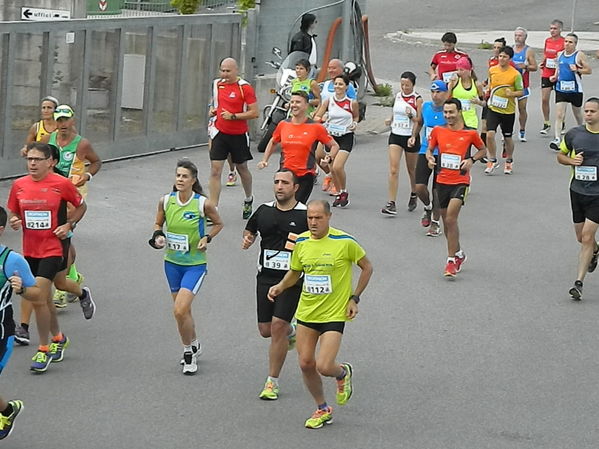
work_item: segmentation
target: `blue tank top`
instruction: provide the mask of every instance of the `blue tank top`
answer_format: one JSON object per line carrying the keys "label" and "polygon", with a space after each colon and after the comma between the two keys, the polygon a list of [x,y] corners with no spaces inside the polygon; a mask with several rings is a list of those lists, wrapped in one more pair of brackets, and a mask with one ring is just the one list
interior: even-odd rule
{"label": "blue tank top", "polygon": [[528,46],[524,46],[522,50],[519,52],[515,52],[514,50],[514,55],[512,59],[512,60],[516,67],[518,71],[522,74],[524,73],[524,69],[520,68],[519,69],[519,64],[524,64],[527,60],[527,52],[529,47]]}
{"label": "blue tank top", "polygon": [[[421,144],[419,154],[425,154],[428,147],[428,139],[432,130],[436,126],[444,126],[446,122],[443,115],[443,111],[442,107],[436,110],[432,101],[424,103],[422,107],[422,114],[423,122]],[[438,149],[434,148],[434,155],[438,155]]]}
{"label": "blue tank top", "polygon": [[559,69],[558,78],[556,85],[556,90],[563,93],[582,93],[582,84],[580,75],[570,69],[570,64],[576,64],[576,62],[578,51],[577,51],[567,57],[563,51],[558,58],[558,65]]}

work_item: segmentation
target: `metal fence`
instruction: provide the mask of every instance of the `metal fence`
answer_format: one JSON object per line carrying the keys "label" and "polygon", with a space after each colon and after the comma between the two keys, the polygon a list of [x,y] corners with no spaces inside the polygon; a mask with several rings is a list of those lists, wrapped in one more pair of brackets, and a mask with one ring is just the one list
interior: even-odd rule
{"label": "metal fence", "polygon": [[73,107],[76,113],[76,126],[81,135],[89,139],[102,159],[117,158],[206,142],[207,104],[211,95],[211,81],[217,73],[219,60],[228,56],[239,58],[241,45],[241,17],[236,14],[212,14],[208,15],[147,17],[98,20],[74,20],[61,22],[3,23],[0,33],[0,179],[24,172],[25,167],[19,153],[31,125],[39,119],[39,102],[45,95],[52,95]]}

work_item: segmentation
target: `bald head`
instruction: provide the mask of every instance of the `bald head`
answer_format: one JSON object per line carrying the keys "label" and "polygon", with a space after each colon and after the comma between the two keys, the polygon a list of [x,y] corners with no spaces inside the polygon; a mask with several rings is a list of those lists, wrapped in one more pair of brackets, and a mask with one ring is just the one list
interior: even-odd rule
{"label": "bald head", "polygon": [[228,57],[222,60],[220,67],[220,75],[222,79],[228,82],[236,82],[238,77],[238,71],[239,73],[237,61],[233,58]]}
{"label": "bald head", "polygon": [[337,59],[331,59],[327,67],[327,72],[329,76],[330,79],[334,79],[334,77],[335,77],[342,74],[343,72],[343,64],[341,60]]}

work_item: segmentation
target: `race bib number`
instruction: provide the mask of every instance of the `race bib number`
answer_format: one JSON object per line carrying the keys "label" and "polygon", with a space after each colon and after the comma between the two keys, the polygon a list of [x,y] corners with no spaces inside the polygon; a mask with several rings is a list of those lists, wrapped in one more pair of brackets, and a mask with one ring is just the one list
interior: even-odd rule
{"label": "race bib number", "polygon": [[491,105],[498,108],[503,109],[507,108],[508,103],[508,99],[497,95],[493,95],[491,99]]}
{"label": "race bib number", "polygon": [[471,101],[466,99],[460,99],[460,100],[462,107],[462,111],[469,111],[471,108]]}
{"label": "race bib number", "polygon": [[394,115],[394,119],[392,127],[395,130],[401,130],[410,129],[411,127],[411,121],[407,116],[399,114]]}
{"label": "race bib number", "polygon": [[330,123],[327,124],[327,129],[329,133],[333,136],[341,136],[347,133],[347,127],[342,125]]}
{"label": "race bib number", "polygon": [[575,81],[571,80],[573,81],[560,81],[560,90],[563,92],[571,92],[575,91],[576,85],[575,86]]}
{"label": "race bib number", "polygon": [[33,230],[44,230],[51,229],[51,211],[25,211],[25,228]]}
{"label": "race bib number", "polygon": [[597,181],[597,166],[575,166],[575,179],[582,181]]}
{"label": "race bib number", "polygon": [[461,161],[461,157],[458,155],[445,153],[441,155],[441,167],[444,168],[452,170],[458,170],[460,169]]}
{"label": "race bib number", "polygon": [[263,267],[268,269],[288,271],[290,266],[291,253],[286,251],[272,250],[264,249]]}
{"label": "race bib number", "polygon": [[181,252],[189,252],[189,239],[187,235],[181,234],[177,234],[168,232],[166,233],[167,241],[167,247],[169,250]]}
{"label": "race bib number", "polygon": [[456,71],[450,71],[452,72],[447,72],[443,73],[443,80],[445,83],[449,83],[450,81],[457,73]]}
{"label": "race bib number", "polygon": [[550,58],[546,59],[545,67],[551,69],[555,69],[556,67],[556,59],[554,58]]}
{"label": "race bib number", "polygon": [[305,291],[308,293],[320,295],[321,294],[328,294],[332,293],[332,286],[331,279],[330,275],[307,275],[306,273],[304,280],[303,286]]}

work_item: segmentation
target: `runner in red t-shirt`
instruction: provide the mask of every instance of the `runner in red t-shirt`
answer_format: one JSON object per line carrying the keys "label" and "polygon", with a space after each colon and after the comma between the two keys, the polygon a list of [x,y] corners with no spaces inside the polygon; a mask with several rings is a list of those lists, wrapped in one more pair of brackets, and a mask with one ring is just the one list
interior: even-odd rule
{"label": "runner in red t-shirt", "polygon": [[551,91],[554,90],[555,82],[551,81],[550,77],[554,75],[557,64],[557,59],[558,53],[564,50],[564,39],[561,35],[564,23],[560,20],[555,20],[551,22],[549,30],[550,36],[545,40],[543,54],[543,59],[539,66],[541,68],[542,106],[542,110],[544,122],[543,127],[540,131],[541,134],[546,135],[551,127],[550,120],[550,103]]}
{"label": "runner in red t-shirt", "polygon": [[457,73],[456,62],[462,57],[470,58],[466,53],[455,49],[457,38],[454,32],[447,32],[442,37],[442,41],[444,49],[437,52],[433,57],[429,69],[429,73],[431,80],[442,79],[446,84]]}
{"label": "runner in red t-shirt", "polygon": [[[426,156],[431,169],[437,165],[437,161],[432,153],[437,146],[439,153],[438,158],[439,164],[436,182],[439,207],[444,226],[448,249],[448,257],[444,275],[449,278],[454,278],[461,269],[462,264],[466,261],[466,256],[460,246],[459,239],[458,216],[467,194],[470,183],[470,170],[474,162],[483,158],[486,152],[486,148],[476,130],[466,129],[464,123],[461,110],[461,102],[457,99],[453,98],[446,101],[443,107],[443,112],[447,125],[443,127],[438,126],[434,128],[430,135]],[[478,150],[474,155],[470,157],[470,149],[473,144]]]}
{"label": "runner in red t-shirt", "polygon": [[325,127],[321,124],[313,121],[307,117],[308,103],[308,94],[302,91],[292,93],[289,105],[292,118],[279,122],[265,150],[262,161],[258,162],[258,168],[262,169],[268,166],[268,161],[274,150],[275,144],[281,143],[281,167],[286,168],[293,172],[298,179],[299,187],[296,193],[296,199],[306,205],[312,190],[317,167],[315,157],[316,143],[319,142],[330,149],[330,155],[325,158],[330,164],[339,150],[339,145],[328,133]]}
{"label": "runner in red t-shirt", "polygon": [[[70,180],[52,172],[54,162],[50,146],[43,143],[36,142],[28,144],[26,157],[28,166],[29,175],[15,180],[10,191],[7,205],[10,212],[10,225],[14,230],[23,229],[23,254],[30,266],[41,292],[38,298],[33,302],[39,335],[39,347],[30,370],[37,372],[45,372],[51,362],[61,362],[64,356],[64,350],[69,346],[69,339],[60,330],[51,293],[52,282],[60,289],[72,293],[78,297],[86,319],[91,319],[95,311],[95,305],[88,287],[81,288],[76,282],[66,278],[67,261],[71,233],[77,223],[85,214],[86,206],[80,194]],[[73,204],[74,208],[67,212],[67,203]],[[52,332],[52,339],[49,345],[49,332]]]}
{"label": "runner in red t-shirt", "polygon": [[218,205],[221,189],[221,177],[224,165],[229,153],[239,175],[246,196],[243,208],[243,218],[247,219],[251,216],[253,200],[252,189],[252,177],[247,165],[247,161],[253,159],[249,148],[248,121],[259,116],[257,100],[252,86],[246,81],[240,78],[237,62],[232,58],[225,58],[220,65],[220,79],[213,81],[213,95],[210,112],[211,116],[217,117],[214,124],[217,133],[212,138],[210,152],[211,170],[209,184],[210,199],[214,205]]}

